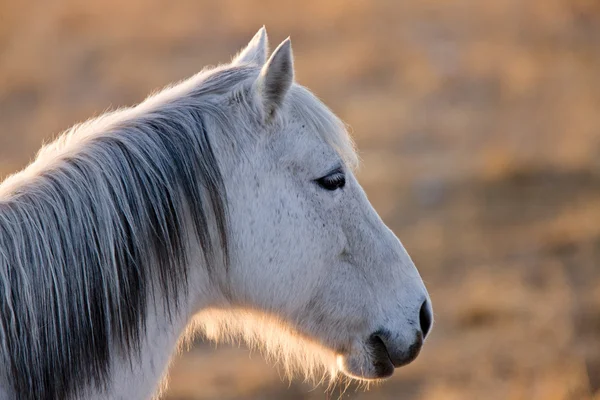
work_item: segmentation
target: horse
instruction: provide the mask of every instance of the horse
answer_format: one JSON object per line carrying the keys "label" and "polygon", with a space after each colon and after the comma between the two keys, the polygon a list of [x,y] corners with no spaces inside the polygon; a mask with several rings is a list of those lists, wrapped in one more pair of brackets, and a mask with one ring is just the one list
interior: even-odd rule
{"label": "horse", "polygon": [[379,217],[354,176],[359,159],[345,124],[310,91],[295,82],[292,49],[289,37],[269,56],[267,35],[264,26],[230,63],[208,69],[154,94],[136,106],[115,110],[75,126],[41,149],[32,163],[23,170],[5,179],[0,186],[0,397],[4,399],[146,399],[161,395],[172,356],[191,333],[198,332],[213,340],[244,340],[282,362],[286,372],[314,377],[349,378],[367,382],[385,379],[416,358],[434,323],[430,298],[416,267],[398,239]]}

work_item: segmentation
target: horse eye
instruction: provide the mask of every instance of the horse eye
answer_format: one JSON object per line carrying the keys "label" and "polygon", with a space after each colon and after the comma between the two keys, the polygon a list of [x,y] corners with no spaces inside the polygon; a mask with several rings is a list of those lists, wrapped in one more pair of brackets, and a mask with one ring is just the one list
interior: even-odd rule
{"label": "horse eye", "polygon": [[344,187],[346,181],[344,173],[339,170],[337,170],[321,178],[314,180],[318,185],[324,189],[331,191],[333,191]]}

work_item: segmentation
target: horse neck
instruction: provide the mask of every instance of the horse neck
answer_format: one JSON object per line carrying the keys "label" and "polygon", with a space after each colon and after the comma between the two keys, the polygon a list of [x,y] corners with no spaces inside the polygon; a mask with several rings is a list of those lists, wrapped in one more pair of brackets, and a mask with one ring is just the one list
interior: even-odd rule
{"label": "horse neck", "polygon": [[164,315],[152,314],[148,316],[146,328],[141,338],[139,355],[131,355],[127,358],[117,358],[113,362],[108,393],[104,392],[91,393],[84,398],[101,399],[109,398],[118,399],[149,399],[160,394],[165,386],[165,377],[171,358],[177,351],[179,341],[189,321],[190,313],[184,311],[183,307],[166,319]]}
{"label": "horse neck", "polygon": [[[141,337],[139,354],[131,353],[128,358],[120,358],[114,361],[111,371],[111,387],[109,388],[110,398],[119,399],[140,399],[159,398],[166,387],[166,379],[168,368],[173,357],[179,350],[182,344],[188,340],[188,336],[194,332],[189,323],[195,315],[202,310],[222,300],[222,294],[218,288],[205,265],[206,261],[204,256],[195,236],[191,234],[188,238],[188,254],[187,259],[190,263],[186,267],[188,271],[188,285],[187,290],[180,290],[179,308],[167,311],[164,307],[165,303],[159,300],[148,315],[145,329]],[[106,393],[99,393],[88,396],[91,398],[106,399]],[[192,223],[190,218],[187,222]]]}

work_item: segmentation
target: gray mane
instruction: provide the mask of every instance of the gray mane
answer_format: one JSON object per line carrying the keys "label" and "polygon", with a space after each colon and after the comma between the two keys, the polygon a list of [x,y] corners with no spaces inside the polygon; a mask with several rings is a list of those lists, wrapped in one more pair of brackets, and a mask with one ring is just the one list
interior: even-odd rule
{"label": "gray mane", "polygon": [[[61,399],[81,395],[88,386],[106,389],[112,356],[127,357],[138,350],[149,309],[158,302],[171,314],[176,308],[187,278],[186,241],[190,234],[197,235],[209,267],[213,258],[227,247],[225,194],[223,181],[211,142],[211,127],[219,125],[227,132],[227,117],[206,99],[207,95],[228,92],[259,71],[255,67],[237,66],[205,73],[187,90],[170,89],[175,92],[164,99],[150,99],[150,106],[131,117],[130,109],[110,114],[110,124],[93,134],[83,131],[96,129],[94,121],[75,128],[69,135],[86,137],[75,151],[64,153],[48,167],[0,197],[0,356],[15,391],[21,399]],[[211,239],[210,228],[216,224],[218,243]],[[187,221],[191,216],[194,232],[187,232]]]}

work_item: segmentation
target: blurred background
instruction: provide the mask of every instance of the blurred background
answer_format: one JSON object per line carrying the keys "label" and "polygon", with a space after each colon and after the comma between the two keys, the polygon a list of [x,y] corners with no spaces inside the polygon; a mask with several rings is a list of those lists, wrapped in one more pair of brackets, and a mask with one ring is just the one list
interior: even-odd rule
{"label": "blurred background", "polygon": [[227,62],[265,23],[273,47],[290,34],[293,40],[298,81],[312,89],[351,126],[364,163],[358,175],[376,209],[405,244],[430,290],[437,322],[422,355],[411,365],[397,371],[392,380],[368,390],[324,393],[325,388],[282,379],[277,369],[243,347],[198,343],[174,362],[166,400],[219,399],[368,399],[442,400],[467,399],[600,399],[600,2],[596,0],[513,0],[295,1],[199,1],[107,0],[92,2],[69,0],[0,0],[0,173],[2,177],[25,166],[42,144],[73,124],[115,107],[135,104],[156,88],[192,75],[206,65]]}

